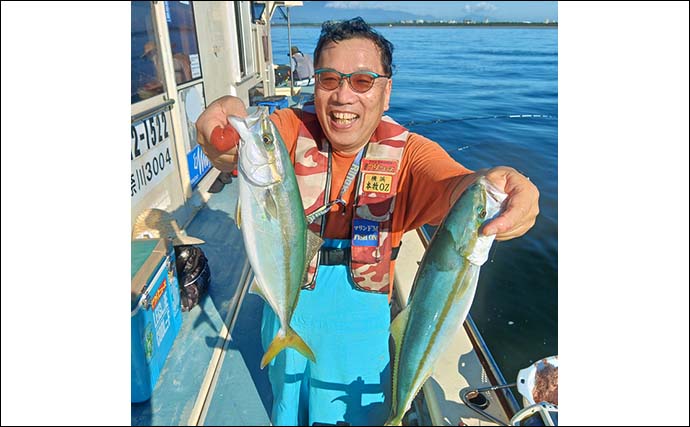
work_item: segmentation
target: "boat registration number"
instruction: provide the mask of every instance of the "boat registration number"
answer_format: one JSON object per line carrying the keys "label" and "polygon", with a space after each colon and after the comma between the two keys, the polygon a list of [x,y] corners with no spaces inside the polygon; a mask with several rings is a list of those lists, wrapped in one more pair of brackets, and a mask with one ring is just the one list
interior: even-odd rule
{"label": "boat registration number", "polygon": [[134,204],[166,177],[174,168],[171,150],[170,127],[170,118],[168,110],[164,110],[131,124],[131,199]]}

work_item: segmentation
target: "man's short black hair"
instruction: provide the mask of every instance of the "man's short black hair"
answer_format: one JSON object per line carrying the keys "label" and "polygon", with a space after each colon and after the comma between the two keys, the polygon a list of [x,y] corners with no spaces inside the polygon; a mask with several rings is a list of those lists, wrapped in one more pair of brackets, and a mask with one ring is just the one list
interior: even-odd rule
{"label": "man's short black hair", "polygon": [[337,42],[357,38],[365,38],[371,40],[379,49],[381,56],[381,61],[386,75],[391,76],[393,71],[392,54],[394,49],[393,44],[386,39],[379,33],[370,26],[360,17],[357,17],[352,19],[344,21],[327,21],[323,23],[320,36],[314,53],[315,63],[319,63],[321,51],[328,42]]}

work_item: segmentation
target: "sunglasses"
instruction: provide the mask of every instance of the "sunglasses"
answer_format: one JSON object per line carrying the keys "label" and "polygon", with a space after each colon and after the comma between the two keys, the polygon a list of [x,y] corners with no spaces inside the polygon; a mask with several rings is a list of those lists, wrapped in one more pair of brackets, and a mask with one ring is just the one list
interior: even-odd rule
{"label": "sunglasses", "polygon": [[340,87],[343,79],[347,79],[348,82],[353,91],[360,93],[364,93],[370,90],[373,86],[377,78],[390,78],[390,76],[380,75],[376,73],[368,71],[358,71],[347,74],[341,73],[332,69],[317,69],[315,71],[316,81],[321,88],[327,90],[333,90]]}

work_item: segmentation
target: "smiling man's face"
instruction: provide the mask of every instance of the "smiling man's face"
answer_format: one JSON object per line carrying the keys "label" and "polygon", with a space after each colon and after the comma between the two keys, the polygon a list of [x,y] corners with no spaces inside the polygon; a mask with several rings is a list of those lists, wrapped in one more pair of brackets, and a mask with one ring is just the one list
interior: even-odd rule
{"label": "smiling man's face", "polygon": [[[314,98],[316,112],[324,133],[335,150],[343,154],[354,154],[367,143],[380,121],[384,111],[388,110],[392,84],[391,78],[377,78],[372,88],[364,93],[355,92],[345,80],[338,88],[331,90],[323,89],[316,84]],[[355,38],[326,44],[320,54],[319,63],[314,65],[316,69],[325,68],[332,69],[347,74],[357,71],[370,71],[381,75],[385,75],[379,50],[373,41],[365,38]]]}

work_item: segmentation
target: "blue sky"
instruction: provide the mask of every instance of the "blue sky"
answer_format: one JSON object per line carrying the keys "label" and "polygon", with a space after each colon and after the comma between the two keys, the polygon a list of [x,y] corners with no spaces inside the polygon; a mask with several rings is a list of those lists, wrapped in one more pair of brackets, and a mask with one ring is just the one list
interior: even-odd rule
{"label": "blue sky", "polygon": [[[489,1],[473,2],[451,1],[346,1],[311,2],[304,1],[304,7],[310,7],[309,3],[321,3],[324,11],[350,9],[380,9],[390,11],[397,11],[433,17],[439,19],[455,19],[467,16],[487,17],[494,21],[531,21],[558,20],[557,1]],[[324,21],[330,16],[323,16]]]}

